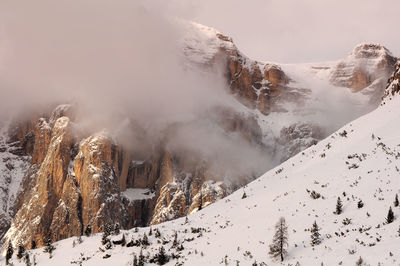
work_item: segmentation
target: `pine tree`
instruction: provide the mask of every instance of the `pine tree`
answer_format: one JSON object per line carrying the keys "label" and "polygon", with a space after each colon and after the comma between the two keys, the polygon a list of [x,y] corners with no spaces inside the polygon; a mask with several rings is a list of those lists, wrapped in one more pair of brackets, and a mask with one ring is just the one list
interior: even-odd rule
{"label": "pine tree", "polygon": [[150,244],[147,236],[145,232],[144,235],[141,241],[141,242],[144,246],[148,246]]}
{"label": "pine tree", "polygon": [[360,199],[357,204],[358,209],[359,208],[362,208],[364,205],[363,201]]}
{"label": "pine tree", "polygon": [[391,207],[390,206],[386,220],[388,224],[393,222],[394,220],[394,214]]}
{"label": "pine tree", "polygon": [[37,245],[36,241],[34,240],[32,240],[31,243],[31,249],[36,249]]}
{"label": "pine tree", "polygon": [[202,210],[202,194],[200,194],[199,204],[198,207],[198,211]]}
{"label": "pine tree", "polygon": [[104,231],[102,235],[102,239],[101,241],[102,245],[106,245],[110,241],[108,237],[110,236],[111,232],[111,225],[107,223],[107,224],[104,225]]}
{"label": "pine tree", "polygon": [[177,239],[178,235],[176,231],[175,230],[174,238],[172,246],[174,248],[178,246],[179,244]]}
{"label": "pine tree", "polygon": [[13,253],[14,253],[14,249],[11,242],[10,242],[7,249],[6,256],[6,265],[9,265],[9,262],[12,257]]}
{"label": "pine tree", "polygon": [[394,206],[397,207],[399,206],[399,202],[398,195],[397,193],[395,196]]}
{"label": "pine tree", "polygon": [[288,228],[284,217],[281,217],[278,223],[276,224],[275,229],[275,234],[272,241],[272,244],[268,247],[270,247],[269,255],[270,254],[272,258],[276,258],[280,257],[281,261],[283,261],[284,257],[287,253],[287,251],[284,246],[288,246]]}
{"label": "pine tree", "polygon": [[18,259],[22,259],[24,257],[25,251],[25,247],[20,243],[18,246],[17,257]]}
{"label": "pine tree", "polygon": [[161,236],[161,234],[159,230],[158,229],[157,227],[155,230],[155,236],[156,238],[160,238]]}
{"label": "pine tree", "polygon": [[92,231],[91,225],[87,225],[84,233],[86,233],[84,234],[88,237],[91,235]]}
{"label": "pine tree", "polygon": [[136,253],[134,256],[133,262],[133,266],[138,266],[139,264],[138,263],[138,259]]}
{"label": "pine tree", "polygon": [[120,225],[121,224],[117,223],[114,225],[113,232],[115,235],[119,235],[120,233]]}
{"label": "pine tree", "polygon": [[243,192],[242,199],[248,198],[247,197],[247,196],[246,192]]}
{"label": "pine tree", "polygon": [[51,234],[50,234],[46,237],[45,238],[45,242],[44,240],[45,246],[43,251],[47,253],[49,253],[49,257],[52,258],[52,253],[55,249],[56,248],[52,245],[51,238]]}
{"label": "pine tree", "polygon": [[166,255],[165,250],[163,246],[161,246],[160,250],[159,248],[159,252],[156,256],[156,260],[158,264],[158,265],[162,265],[166,264],[169,260],[168,256]]}
{"label": "pine tree", "polygon": [[126,241],[125,234],[123,234],[121,241],[121,246],[125,246],[126,245]]}
{"label": "pine tree", "polygon": [[27,266],[31,266],[30,258],[29,253],[26,252],[24,257],[24,261],[26,265]]}
{"label": "pine tree", "polygon": [[140,252],[139,257],[138,266],[144,266],[145,262],[145,258],[143,254],[143,249],[141,249]]}
{"label": "pine tree", "polygon": [[152,228],[150,226],[149,235],[150,236],[152,236]]}
{"label": "pine tree", "polygon": [[311,244],[312,246],[319,245],[321,242],[321,236],[319,232],[320,229],[317,224],[315,220],[314,222],[311,229]]}
{"label": "pine tree", "polygon": [[342,213],[342,206],[343,208],[342,202],[340,198],[340,197],[337,198],[336,209],[335,214],[339,215],[340,214]]}
{"label": "pine tree", "polygon": [[364,262],[361,256],[360,256],[358,260],[356,262],[356,266],[362,266]]}

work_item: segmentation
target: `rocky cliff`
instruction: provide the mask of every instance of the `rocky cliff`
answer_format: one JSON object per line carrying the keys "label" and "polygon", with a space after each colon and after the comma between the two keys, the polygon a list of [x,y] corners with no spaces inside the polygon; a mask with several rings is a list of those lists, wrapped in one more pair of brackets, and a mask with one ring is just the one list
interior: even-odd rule
{"label": "rocky cliff", "polygon": [[[48,238],[54,241],[83,234],[89,227],[93,233],[103,231],[106,224],[118,224],[123,228],[153,224],[180,217],[223,198],[230,190],[211,173],[207,173],[207,167],[202,164],[187,166],[187,159],[182,154],[169,152],[161,142],[146,161],[135,161],[132,157],[134,150],[127,150],[105,130],[85,136],[79,129],[79,123],[74,120],[73,107],[66,105],[60,105],[51,114],[40,118],[33,117],[31,121],[22,123],[31,127],[11,126],[8,141],[4,146],[3,153],[8,149],[20,154],[13,157],[24,161],[24,168],[20,170],[24,176],[20,182],[19,198],[15,203],[7,202],[4,206],[16,210],[3,219],[2,234],[8,229],[5,239],[20,242],[27,247],[42,246]],[[248,142],[260,144],[260,129],[256,121],[234,113],[228,109],[214,110],[213,118],[228,132],[237,132]],[[28,138],[31,142],[30,146],[22,145]],[[223,115],[227,115],[227,119],[223,119]],[[11,216],[13,220],[10,228]]]}
{"label": "rocky cliff", "polygon": [[[165,138],[151,145],[145,158],[136,158],[139,151],[129,147],[106,130],[95,132],[82,132],[73,107],[67,104],[58,106],[52,111],[32,115],[28,118],[16,120],[7,126],[3,124],[2,129],[8,128],[8,132],[3,132],[0,148],[2,182],[0,186],[2,190],[1,205],[5,215],[0,214],[0,238],[8,231],[4,240],[16,243],[21,242],[28,248],[34,245],[41,246],[49,238],[53,241],[80,235],[89,228],[94,232],[100,232],[109,223],[125,228],[155,224],[189,214],[220,199],[256,177],[251,172],[234,182],[225,182],[224,177],[213,171],[209,160],[169,147],[168,136],[185,124],[173,124],[165,134]],[[299,67],[303,72],[292,72],[292,66],[261,62],[249,59],[238,50],[231,39],[213,29],[196,24],[189,24],[188,36],[184,39],[182,50],[188,66],[193,69],[208,69],[221,68],[225,75],[228,90],[233,95],[232,102],[238,101],[237,108],[216,107],[204,114],[204,120],[228,134],[234,134],[249,145],[271,155],[277,163],[287,159],[304,149],[316,143],[331,132],[322,125],[308,121],[308,113],[319,112],[308,108],[314,104],[313,93],[315,88],[301,81],[301,75],[311,73],[316,76],[326,73],[326,86],[333,84],[341,89],[350,88],[354,94],[367,96],[370,100],[382,95],[384,87],[380,82],[394,66],[395,59],[384,47],[373,45],[362,45],[356,48],[349,58],[334,63]]]}
{"label": "rocky cliff", "polygon": [[334,85],[350,88],[353,92],[358,92],[370,86],[373,88],[363,92],[371,95],[371,101],[379,103],[383,94],[388,79],[394,70],[394,66],[397,60],[384,46],[377,44],[360,44],[355,47],[349,56],[337,63],[333,68],[330,79]]}

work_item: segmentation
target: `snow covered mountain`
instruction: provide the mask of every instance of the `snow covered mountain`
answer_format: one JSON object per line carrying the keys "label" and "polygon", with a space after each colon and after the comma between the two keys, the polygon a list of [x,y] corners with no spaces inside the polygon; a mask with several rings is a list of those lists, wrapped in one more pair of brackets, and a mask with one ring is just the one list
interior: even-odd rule
{"label": "snow covered mountain", "polygon": [[[273,265],[281,263],[270,259],[268,253],[274,230],[274,226],[280,217],[285,217],[288,225],[288,248],[282,265],[354,265],[361,258],[364,263],[359,265],[399,265],[400,255],[396,248],[399,242],[399,222],[400,208],[395,201],[396,194],[400,193],[399,165],[400,151],[398,116],[400,97],[398,88],[400,73],[398,66],[396,72],[387,88],[382,105],[372,112],[349,123],[316,145],[311,147],[268,172],[242,189],[190,216],[150,227],[118,232],[111,234],[109,244],[101,245],[101,234],[87,237],[67,239],[54,244],[55,249],[50,257],[40,249],[28,251],[32,262],[33,258],[39,265],[66,265],[72,263],[87,265],[132,265],[135,255],[138,259],[141,251],[149,266],[160,258],[160,247],[164,247],[169,261],[167,265]],[[310,242],[310,229],[315,220],[320,228],[321,244],[312,246]],[[342,200],[342,213],[336,213],[337,198]],[[389,223],[387,217],[390,208],[394,213],[394,221]],[[23,264],[13,257],[14,266]],[[137,241],[144,237],[149,241]]]}
{"label": "snow covered mountain", "polygon": [[284,64],[256,61],[242,54],[234,44],[232,39],[212,28],[194,23],[184,23],[187,33],[182,45],[186,58],[203,69],[216,64],[227,65],[227,73],[230,90],[247,109],[241,112],[250,113],[256,118],[261,129],[262,141],[274,154],[274,158],[277,162],[281,162],[322,139],[348,122],[376,108],[379,104],[389,76],[393,73],[395,64],[397,60],[386,48],[378,44],[358,44],[349,55],[339,61],[302,64]]}
{"label": "snow covered mountain", "polygon": [[[120,140],[107,131],[91,132],[80,132],[80,124],[75,116],[77,106],[66,104],[35,114],[24,120],[11,123],[3,127],[0,169],[6,178],[2,181],[1,208],[7,213],[1,217],[0,236],[8,230],[5,240],[14,244],[21,242],[28,248],[45,245],[48,238],[55,241],[83,234],[89,227],[95,233],[103,231],[108,223],[117,224],[126,229],[138,226],[153,225],[194,213],[201,207],[205,207],[218,200],[217,207],[206,208],[224,214],[219,208],[229,209],[235,205],[221,199],[261,174],[260,169],[245,168],[238,179],[232,178],[232,169],[222,169],[229,173],[221,176],[213,172],[213,161],[202,158],[198,160],[197,154],[182,152],[176,143],[168,143],[170,135],[177,134],[180,140],[189,137],[191,142],[196,142],[196,132],[184,130],[194,124],[206,124],[229,140],[225,147],[235,144],[242,148],[241,155],[245,157],[249,148],[261,153],[260,158],[243,158],[243,163],[254,160],[250,166],[261,165],[261,171],[265,171],[316,143],[349,121],[375,108],[384,90],[383,81],[387,79],[397,59],[381,45],[366,44],[358,45],[347,58],[336,62],[294,65],[259,62],[248,58],[237,49],[230,38],[211,28],[193,23],[185,23],[184,27],[187,33],[182,41],[183,63],[189,71],[220,71],[226,74],[230,103],[229,107],[217,106],[211,110],[206,110],[194,121],[170,125],[159,142],[148,146],[149,156],[144,159],[135,158],[137,150],[129,151]],[[146,145],[146,130],[128,118],[121,127],[124,131],[134,131]],[[220,220],[217,226],[230,227],[230,223],[221,216],[203,222],[196,213],[190,227],[206,223],[214,233],[211,223]],[[273,210],[275,205],[270,206],[269,197],[277,191],[270,185],[281,181],[264,177],[256,182],[263,182],[268,189],[265,208]],[[253,182],[245,191],[250,202],[257,198],[250,188],[255,187]],[[203,257],[220,260],[220,253],[214,244],[210,244],[216,255]],[[272,170],[286,173],[289,163],[283,165],[286,170]],[[206,231],[201,229],[194,232],[206,235]],[[183,223],[179,220],[171,224],[171,231],[174,224]],[[256,261],[262,261],[261,252]],[[253,205],[263,206],[262,201]],[[99,238],[94,236],[89,242]],[[292,220],[287,217],[290,226]],[[167,230],[164,234],[173,234]],[[266,232],[267,240],[270,233]]]}

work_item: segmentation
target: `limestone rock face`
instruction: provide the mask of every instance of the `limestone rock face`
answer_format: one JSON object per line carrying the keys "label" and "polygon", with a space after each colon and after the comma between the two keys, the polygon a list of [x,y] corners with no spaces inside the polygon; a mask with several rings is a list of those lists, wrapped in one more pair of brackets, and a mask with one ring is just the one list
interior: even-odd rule
{"label": "limestone rock face", "polygon": [[24,174],[28,169],[30,164],[28,156],[23,156],[17,155],[10,151],[15,151],[15,147],[8,145],[7,128],[0,120],[0,242],[6,232],[11,224],[12,220],[19,208],[18,202],[19,184],[22,183]]}
{"label": "limestone rock face", "polygon": [[32,159],[32,164],[36,164],[38,165],[42,163],[46,156],[48,147],[49,147],[51,136],[51,129],[50,127],[44,118],[41,118],[35,128],[35,136],[33,152]]}
{"label": "limestone rock face", "polygon": [[360,91],[374,83],[380,83],[375,86],[378,91],[379,97],[374,97],[380,100],[388,78],[394,70],[394,66],[397,60],[386,48],[378,44],[361,44],[356,46],[350,55],[336,65],[333,70],[330,79],[332,83],[337,86],[348,87],[354,92]]}
{"label": "limestone rock face", "polygon": [[186,213],[186,198],[183,192],[179,186],[175,183],[167,183],[162,187],[154,210],[154,214],[152,219],[150,223],[152,225],[160,223],[166,221],[184,216]]}
{"label": "limestone rock face", "polygon": [[10,127],[9,137],[7,141],[11,148],[8,150],[12,153],[18,155],[28,155],[32,154],[34,148],[35,134],[34,135],[35,129],[35,122],[37,118],[35,117],[32,119],[23,120],[17,119],[15,120]]}
{"label": "limestone rock face", "polygon": [[322,139],[325,134],[323,130],[319,126],[315,125],[308,124],[302,123],[298,123],[292,125],[288,127],[284,127],[281,131],[278,141],[284,145],[285,149],[284,154],[286,156],[282,158],[282,162],[288,159],[303,150],[311,146],[316,144],[321,139]]}
{"label": "limestone rock face", "polygon": [[47,154],[43,161],[38,174],[35,187],[33,189],[32,196],[26,200],[15,216],[14,221],[10,229],[6,235],[7,239],[18,239],[26,244],[34,240],[41,246],[45,236],[47,237],[52,221],[54,210],[62,193],[64,183],[67,173],[68,166],[71,159],[70,154],[70,149],[73,142],[72,125],[67,117],[61,117],[55,123],[53,131],[53,135],[50,142]]}
{"label": "limestone rock face", "polygon": [[389,78],[387,87],[386,87],[384,95],[382,98],[382,102],[381,105],[387,104],[386,103],[386,102],[391,100],[399,94],[400,90],[400,62],[397,62],[395,68],[395,70],[391,77]]}
{"label": "limestone rock face", "polygon": [[289,79],[278,65],[270,64],[262,64],[255,61],[251,61],[240,54],[237,56],[228,56],[228,80],[232,93],[237,96],[240,101],[248,107],[253,109],[256,108],[266,115],[273,111],[278,112],[283,111],[279,105],[281,101],[290,98],[285,95],[293,91],[288,87]]}
{"label": "limestone rock face", "polygon": [[[231,38],[222,34],[215,30],[192,22],[190,29],[191,33],[184,41],[184,53],[188,60],[197,65],[215,67],[215,65],[222,64],[225,69],[228,84],[231,91],[242,104],[252,109],[257,109],[267,115],[271,112],[279,112],[286,111],[281,107],[282,101],[288,101],[298,100],[299,93],[295,93],[295,91],[288,86],[290,80],[281,67],[275,64],[265,63],[260,62],[250,59],[240,52],[234,44]],[[202,41],[209,44],[205,47],[198,44]]]}
{"label": "limestone rock face", "polygon": [[38,247],[43,245],[46,238],[50,237],[52,241],[57,241],[68,237],[81,235],[86,227],[90,225],[94,233],[102,231],[106,223],[119,224],[124,228],[130,228],[137,225],[146,225],[148,218],[148,212],[152,207],[151,198],[145,197],[132,200],[125,198],[121,192],[127,188],[128,172],[131,165],[130,156],[114,143],[111,137],[104,131],[80,140],[72,123],[68,117],[63,116],[56,119],[51,129],[45,118],[39,119],[36,128],[36,140],[31,163],[31,167],[22,183],[24,190],[20,195],[20,203],[14,204],[18,210],[11,226],[6,235],[6,239],[13,241],[14,243],[21,242],[28,248],[34,240]]}
{"label": "limestone rock face", "polygon": [[227,194],[227,189],[225,185],[221,182],[217,182],[209,180],[209,181],[204,182],[201,187],[200,190],[195,193],[193,197],[192,203],[189,208],[188,213],[199,210],[199,206],[204,207],[205,207],[215,202],[220,199],[224,198]]}
{"label": "limestone rock face", "polygon": [[121,207],[122,200],[120,194],[122,188],[118,187],[121,183],[120,179],[126,180],[126,176],[118,175],[118,168],[114,168],[115,162],[118,161],[118,154],[117,149],[112,140],[106,132],[101,132],[97,134],[89,137],[82,142],[79,148],[79,152],[75,158],[74,167],[74,173],[78,187],[80,188],[82,203],[81,211],[82,223],[86,226],[91,225],[93,232],[97,232],[101,231],[106,223],[113,223],[118,222],[125,228],[131,224],[126,214],[127,212],[125,205]]}

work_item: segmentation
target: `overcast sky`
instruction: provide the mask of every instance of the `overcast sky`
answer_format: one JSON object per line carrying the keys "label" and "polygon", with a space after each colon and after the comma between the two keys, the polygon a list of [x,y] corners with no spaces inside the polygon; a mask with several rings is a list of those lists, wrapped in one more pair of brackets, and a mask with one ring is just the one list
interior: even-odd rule
{"label": "overcast sky", "polygon": [[182,15],[206,25],[211,26],[232,37],[239,48],[250,57],[260,60],[291,63],[333,60],[342,58],[350,52],[355,45],[362,42],[372,42],[384,44],[395,55],[400,56],[400,38],[397,27],[400,9],[400,0],[247,0],[181,0],[191,5],[190,12],[183,8]]}

